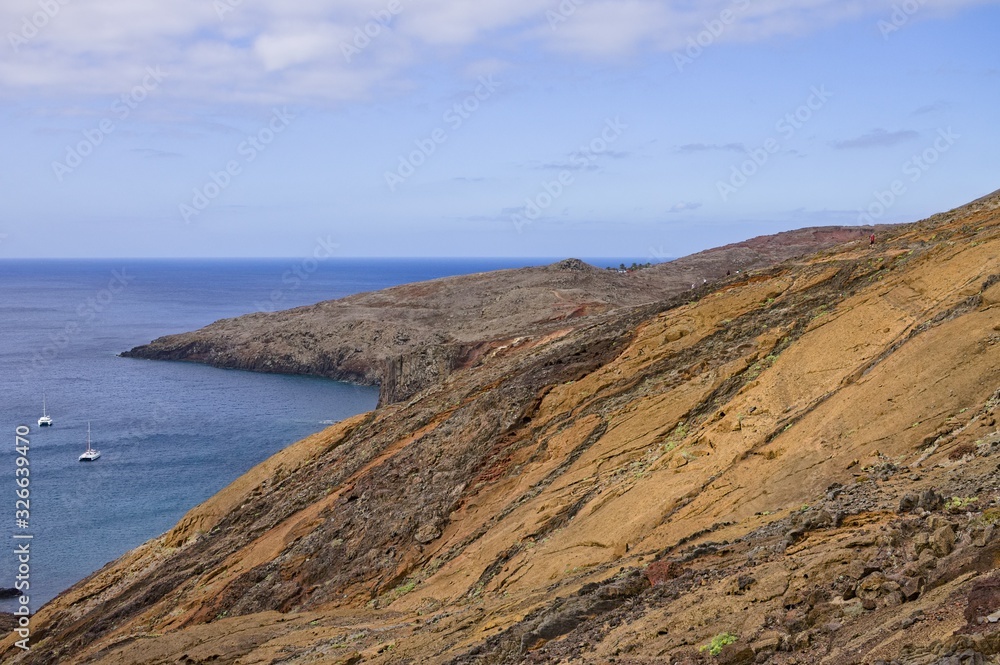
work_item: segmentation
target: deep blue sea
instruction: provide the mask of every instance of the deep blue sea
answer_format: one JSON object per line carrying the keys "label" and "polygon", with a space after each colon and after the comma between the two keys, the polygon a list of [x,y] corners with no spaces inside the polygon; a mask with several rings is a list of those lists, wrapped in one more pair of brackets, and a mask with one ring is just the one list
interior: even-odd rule
{"label": "deep blue sea", "polygon": [[[195,365],[119,358],[116,354],[163,335],[197,329],[216,320],[255,311],[283,309],[385,287],[444,276],[547,263],[538,259],[465,259],[461,260],[333,259],[318,263],[281,259],[260,260],[64,260],[0,261],[0,538],[7,544],[0,551],[0,587],[14,587],[17,565],[14,534],[32,535],[29,581],[32,610],[108,562],[173,526],[185,513],[271,454],[333,422],[375,407],[378,389],[313,378],[256,374]],[[16,526],[16,427],[29,426],[30,517],[26,530]],[[101,459],[90,464],[77,461],[85,448],[88,421]],[[38,428],[44,392],[54,428]],[[0,601],[0,611],[12,611],[14,601]]]}

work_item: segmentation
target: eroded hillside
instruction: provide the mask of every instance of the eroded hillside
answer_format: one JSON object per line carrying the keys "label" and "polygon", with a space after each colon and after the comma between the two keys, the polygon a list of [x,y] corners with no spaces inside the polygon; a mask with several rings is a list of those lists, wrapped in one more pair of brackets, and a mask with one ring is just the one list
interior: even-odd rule
{"label": "eroded hillside", "polygon": [[149,542],[61,595],[34,616],[35,647],[27,654],[1,643],[3,662],[26,663],[836,663],[896,662],[911,665],[996,662],[1000,649],[1000,486],[1000,196],[993,195],[956,211],[883,232],[875,249],[856,239],[798,260],[724,279],[670,300],[589,314],[585,320],[496,345],[410,398],[332,427],[279,453],[191,512],[168,534]]}

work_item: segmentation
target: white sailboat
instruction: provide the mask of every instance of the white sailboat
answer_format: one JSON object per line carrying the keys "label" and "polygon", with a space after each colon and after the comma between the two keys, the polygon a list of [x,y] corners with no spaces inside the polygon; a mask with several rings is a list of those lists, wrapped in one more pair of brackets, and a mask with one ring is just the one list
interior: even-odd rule
{"label": "white sailboat", "polygon": [[43,391],[43,416],[38,419],[38,427],[50,427],[54,424],[52,418],[48,416],[47,412],[47,408],[45,395]]}
{"label": "white sailboat", "polygon": [[88,421],[87,450],[79,456],[79,461],[96,461],[101,455],[100,451],[94,450],[91,443],[91,435],[90,424]]}

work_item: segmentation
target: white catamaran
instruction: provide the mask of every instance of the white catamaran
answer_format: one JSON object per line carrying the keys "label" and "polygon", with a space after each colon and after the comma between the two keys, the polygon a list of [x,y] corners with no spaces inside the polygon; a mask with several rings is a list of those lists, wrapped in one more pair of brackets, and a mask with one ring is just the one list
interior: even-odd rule
{"label": "white catamaran", "polygon": [[100,451],[92,449],[90,424],[88,421],[87,446],[87,450],[79,456],[79,461],[96,461],[101,455]]}
{"label": "white catamaran", "polygon": [[47,412],[47,408],[45,395],[43,391],[43,416],[38,419],[38,423],[39,427],[50,427],[54,424],[52,418],[48,416]]}

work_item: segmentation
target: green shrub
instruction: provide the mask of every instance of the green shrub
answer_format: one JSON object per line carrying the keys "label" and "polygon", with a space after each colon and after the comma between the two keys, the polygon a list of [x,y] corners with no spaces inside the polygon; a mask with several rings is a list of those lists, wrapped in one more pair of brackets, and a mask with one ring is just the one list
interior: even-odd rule
{"label": "green shrub", "polygon": [[978,497],[962,497],[954,496],[947,501],[944,506],[946,510],[958,510],[963,509],[978,501]]}
{"label": "green shrub", "polygon": [[707,651],[713,656],[719,655],[724,647],[737,641],[737,636],[729,632],[725,632],[713,637],[709,644],[701,646],[699,650],[702,652]]}

